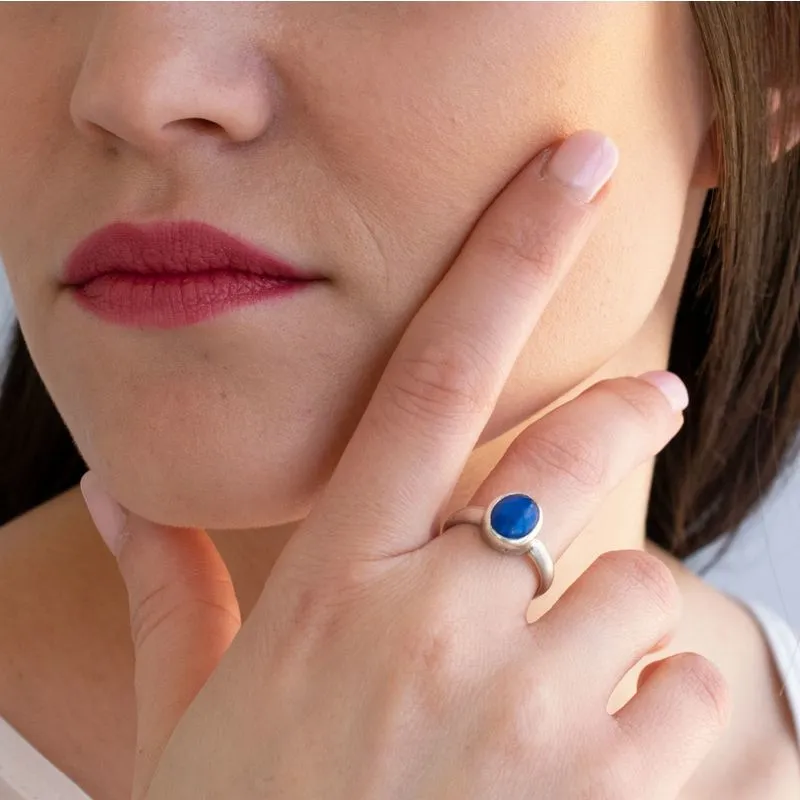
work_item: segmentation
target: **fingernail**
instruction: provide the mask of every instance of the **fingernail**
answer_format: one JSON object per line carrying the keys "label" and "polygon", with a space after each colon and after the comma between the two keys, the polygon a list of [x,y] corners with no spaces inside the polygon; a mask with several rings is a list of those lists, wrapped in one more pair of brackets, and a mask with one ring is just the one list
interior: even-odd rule
{"label": "fingernail", "polygon": [[571,189],[584,202],[590,202],[609,179],[615,170],[619,160],[618,148],[612,140],[603,134],[592,130],[583,130],[575,133],[562,142],[547,162],[544,169],[545,174]]}
{"label": "fingernail", "polygon": [[123,534],[127,517],[125,510],[105,491],[96,475],[89,471],[81,477],[80,486],[87,507],[94,523],[103,540],[115,557],[118,555],[124,538]]}
{"label": "fingernail", "polygon": [[660,390],[668,401],[673,411],[682,411],[688,406],[689,402],[688,390],[683,382],[678,376],[671,372],[667,371],[650,371],[637,376],[642,380],[647,382]]}

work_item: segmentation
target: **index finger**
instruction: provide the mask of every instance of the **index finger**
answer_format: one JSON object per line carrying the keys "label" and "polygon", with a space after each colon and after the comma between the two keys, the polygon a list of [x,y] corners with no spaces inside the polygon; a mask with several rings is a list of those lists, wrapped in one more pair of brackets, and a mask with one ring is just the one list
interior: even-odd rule
{"label": "index finger", "polygon": [[[375,559],[418,548],[433,536],[432,523],[450,495],[492,411],[517,358],[560,281],[584,244],[604,193],[599,193],[617,166],[618,152],[612,141],[600,133],[586,129],[570,136],[558,148],[542,151],[519,172],[485,212],[450,269],[408,326],[331,478],[304,527],[308,532],[317,527],[310,518],[334,525],[336,535],[324,539],[335,547],[338,557]],[[315,535],[314,548],[325,544]]]}

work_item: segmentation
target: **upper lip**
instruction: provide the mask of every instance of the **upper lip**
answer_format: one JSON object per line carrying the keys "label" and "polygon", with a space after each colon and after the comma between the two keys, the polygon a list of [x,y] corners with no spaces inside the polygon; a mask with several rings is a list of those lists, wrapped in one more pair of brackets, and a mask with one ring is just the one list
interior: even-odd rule
{"label": "upper lip", "polygon": [[168,274],[191,273],[222,269],[240,271],[287,280],[315,280],[324,276],[306,272],[246,242],[205,223],[194,221],[169,221],[144,224],[117,222],[97,230],[78,244],[69,256],[64,266],[63,275],[64,283],[70,285],[82,284],[107,273]]}

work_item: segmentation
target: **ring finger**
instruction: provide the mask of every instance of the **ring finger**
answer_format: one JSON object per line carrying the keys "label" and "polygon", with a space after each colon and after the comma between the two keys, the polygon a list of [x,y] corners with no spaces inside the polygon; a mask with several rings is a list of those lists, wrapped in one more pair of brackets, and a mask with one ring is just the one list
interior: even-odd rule
{"label": "ring finger", "polygon": [[[679,431],[688,399],[682,381],[671,373],[655,372],[636,378],[621,378],[601,381],[523,430],[474,495],[470,506],[486,507],[501,494],[520,492],[534,497],[542,512],[542,530],[538,537],[556,561],[597,510],[604,497],[639,464],[653,456]],[[527,556],[511,556],[493,550],[481,537],[475,525],[458,524],[423,548],[428,557],[441,557],[451,570],[455,562],[464,580],[490,587],[492,607],[516,620],[523,621],[527,606],[539,586],[537,572]]]}

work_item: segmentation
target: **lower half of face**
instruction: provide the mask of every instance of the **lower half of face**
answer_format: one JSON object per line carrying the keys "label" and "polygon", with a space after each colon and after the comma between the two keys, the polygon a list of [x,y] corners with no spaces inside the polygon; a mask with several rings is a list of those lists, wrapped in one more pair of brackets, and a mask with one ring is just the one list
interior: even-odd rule
{"label": "lower half of face", "polygon": [[[705,196],[694,177],[710,120],[707,84],[692,19],[684,4],[240,4],[209,25],[218,8],[114,5],[101,20],[88,4],[53,12],[34,25],[28,11],[8,11],[0,43],[11,67],[0,79],[0,123],[0,245],[26,340],[43,379],[85,459],[123,504],[160,523],[225,528],[269,526],[301,517],[324,486],[404,328],[453,261],[470,230],[495,195],[539,149],[578,128],[593,127],[614,137],[622,156],[600,223],[520,357],[484,438],[500,435],[597,373],[663,315],[658,328],[668,338],[676,284]],[[196,324],[167,330],[116,325],[86,312],[58,281],[63,260],[78,241],[103,224],[189,217],[229,230],[271,249],[322,266],[328,278],[289,297],[251,305]],[[239,140],[222,148],[196,120],[215,122],[219,136]],[[136,29],[137,50],[116,31]],[[34,59],[45,39],[52,61]],[[261,32],[257,54],[251,48],[253,30]],[[29,75],[23,90],[9,75]],[[180,38],[182,58],[172,58]]]}

